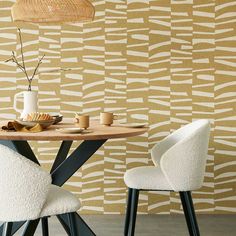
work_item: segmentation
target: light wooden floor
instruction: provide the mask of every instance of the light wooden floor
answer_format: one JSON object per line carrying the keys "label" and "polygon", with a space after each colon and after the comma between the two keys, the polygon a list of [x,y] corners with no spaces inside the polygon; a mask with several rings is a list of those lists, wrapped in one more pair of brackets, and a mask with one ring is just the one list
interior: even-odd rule
{"label": "light wooden floor", "polygon": [[[141,215],[143,216],[138,216],[137,223],[136,232],[135,236],[188,236],[188,233],[184,218],[184,216],[180,215],[173,216],[165,215],[151,215],[147,216]],[[199,215],[198,218],[199,225],[201,232],[201,236],[236,236],[236,215]],[[102,215],[100,216],[83,216],[83,219],[88,223],[98,236],[123,236],[123,226],[124,216],[108,215]],[[54,216],[49,219],[50,226],[50,236],[62,236],[66,235],[63,229]],[[41,229],[42,228],[38,227],[36,235],[37,236],[41,235]],[[15,235],[20,236],[20,232]]]}

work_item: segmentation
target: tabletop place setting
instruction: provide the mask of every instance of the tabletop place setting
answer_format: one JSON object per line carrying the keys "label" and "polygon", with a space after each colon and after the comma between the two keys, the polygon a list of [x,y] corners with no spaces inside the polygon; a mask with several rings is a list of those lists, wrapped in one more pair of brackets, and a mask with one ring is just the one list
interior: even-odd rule
{"label": "tabletop place setting", "polygon": [[[99,120],[89,116],[89,115],[75,112],[73,120],[66,118],[64,119],[63,115],[56,113],[51,112],[51,113],[44,112],[40,112],[36,111],[38,106],[37,104],[33,106],[33,108],[29,106],[28,101],[24,101],[24,109],[20,110],[14,105],[15,110],[21,113],[19,118],[11,121],[7,121],[5,125],[2,126],[2,131],[29,132],[35,133],[39,132],[43,132],[49,128],[54,129],[53,126],[63,124],[65,119],[67,126],[70,125],[70,127],[59,127],[55,128],[55,131],[66,134],[87,134],[93,132],[93,128],[91,125],[91,121],[98,123],[105,128],[113,127],[134,128],[136,129],[148,127],[146,123],[131,123],[119,122],[119,116],[114,114],[111,112],[100,112]],[[35,110],[32,112],[26,113],[25,111]],[[17,98],[18,94],[14,97]],[[14,103],[16,103],[16,99]]]}
{"label": "tabletop place setting", "polygon": [[[143,123],[129,123],[119,122],[119,118],[119,116],[114,114],[111,112],[100,112],[99,119],[97,119],[86,114],[78,113],[76,112],[74,115],[74,119],[64,118],[62,114],[56,113],[47,113],[35,111],[36,112],[24,113],[21,111],[20,117],[14,120],[9,121],[5,121],[2,127],[1,131],[8,132],[15,132],[36,133],[48,131],[52,132],[58,132],[62,134],[79,135],[84,135],[89,134],[94,132],[94,125],[100,126],[100,131],[106,131],[110,128],[116,129],[123,128],[131,129],[148,128],[147,124]],[[120,117],[121,121],[123,117]]]}

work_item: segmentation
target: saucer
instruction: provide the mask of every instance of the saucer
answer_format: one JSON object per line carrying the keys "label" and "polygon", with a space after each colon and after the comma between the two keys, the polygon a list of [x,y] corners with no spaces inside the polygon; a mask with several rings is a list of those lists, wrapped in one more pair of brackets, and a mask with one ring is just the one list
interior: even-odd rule
{"label": "saucer", "polygon": [[58,128],[60,129],[56,129],[56,131],[63,133],[72,134],[76,134],[81,133],[86,129],[78,128]]}
{"label": "saucer", "polygon": [[129,128],[142,128],[146,126],[148,124],[142,123],[119,123],[119,126]]}

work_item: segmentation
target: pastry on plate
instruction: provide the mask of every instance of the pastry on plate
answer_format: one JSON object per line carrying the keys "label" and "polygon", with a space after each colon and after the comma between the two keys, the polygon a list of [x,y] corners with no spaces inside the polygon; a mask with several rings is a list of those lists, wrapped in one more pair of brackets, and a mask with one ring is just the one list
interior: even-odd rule
{"label": "pastry on plate", "polygon": [[31,112],[33,113],[29,113],[24,120],[25,121],[50,121],[55,119],[50,115],[47,113]]}

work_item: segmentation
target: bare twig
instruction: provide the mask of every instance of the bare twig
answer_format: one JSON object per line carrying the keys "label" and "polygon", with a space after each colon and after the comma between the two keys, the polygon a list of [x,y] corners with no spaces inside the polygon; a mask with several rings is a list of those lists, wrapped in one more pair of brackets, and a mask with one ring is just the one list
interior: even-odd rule
{"label": "bare twig", "polygon": [[44,60],[45,55],[45,53],[39,60],[37,65],[30,80],[32,81],[37,72],[37,71],[39,67],[42,63],[43,58]]}
{"label": "bare twig", "polygon": [[24,55],[23,50],[23,44],[22,39],[21,32],[20,28],[18,28],[20,43],[21,47],[21,51],[22,61],[23,67],[25,67]]}
{"label": "bare twig", "polygon": [[25,63],[24,57],[23,46],[22,36],[20,28],[18,28],[18,30],[20,42],[21,50],[20,48],[21,52],[22,62],[22,67],[24,68],[24,72],[26,76],[28,81],[30,81],[26,68]]}
{"label": "bare twig", "polygon": [[31,85],[33,80],[35,76],[40,74],[43,73],[48,73],[60,71],[67,71],[72,69],[58,69],[46,71],[38,72],[38,70],[45,56],[44,54],[40,59],[39,59],[37,64],[35,68],[31,77],[29,77],[28,72],[26,68],[24,54],[23,49],[23,45],[21,31],[18,27],[18,29],[20,42],[20,46],[22,62],[20,63],[15,55],[14,51],[12,51],[12,56],[4,62],[7,62],[5,63],[11,62],[15,63],[20,70],[24,73],[27,79],[29,84],[28,87],[28,91],[31,91]]}
{"label": "bare twig", "polygon": [[14,53],[14,51],[12,51],[12,56],[13,62],[15,62],[18,66],[24,70],[25,70],[24,66],[21,65],[18,61]]}
{"label": "bare twig", "polygon": [[22,71],[26,76],[28,80],[29,80],[27,76],[28,76],[24,67],[20,64],[15,56],[14,52],[12,50],[12,57],[5,61],[6,62],[12,62],[16,64]]}
{"label": "bare twig", "polygon": [[32,82],[39,67],[42,63],[42,61],[45,56],[44,54],[39,60],[37,65],[36,66],[34,71],[30,79],[29,78],[29,82],[28,91],[31,91],[31,88]]}

